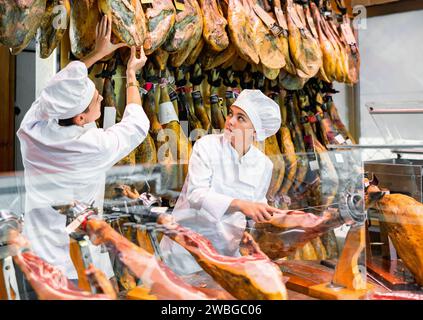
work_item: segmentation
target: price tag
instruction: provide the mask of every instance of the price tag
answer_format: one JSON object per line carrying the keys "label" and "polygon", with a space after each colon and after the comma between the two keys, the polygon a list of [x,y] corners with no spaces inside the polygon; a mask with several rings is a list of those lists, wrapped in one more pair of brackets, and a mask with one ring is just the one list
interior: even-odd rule
{"label": "price tag", "polygon": [[346,142],[345,140],[341,134],[339,134],[333,138],[340,144],[344,144]]}
{"label": "price tag", "polygon": [[347,139],[346,142],[348,145],[352,145],[353,144],[351,140],[349,139]]}
{"label": "price tag", "polygon": [[344,160],[342,154],[336,153],[335,154],[335,158],[338,164],[339,163],[344,163]]}
{"label": "price tag", "polygon": [[174,106],[172,102],[164,102],[159,105],[159,110],[158,119],[161,125],[167,124],[168,123],[172,121],[179,121],[178,117],[175,111]]}
{"label": "price tag", "polygon": [[311,170],[314,171],[318,170],[320,169],[319,164],[317,160],[312,160],[314,161],[310,161],[309,164]]}

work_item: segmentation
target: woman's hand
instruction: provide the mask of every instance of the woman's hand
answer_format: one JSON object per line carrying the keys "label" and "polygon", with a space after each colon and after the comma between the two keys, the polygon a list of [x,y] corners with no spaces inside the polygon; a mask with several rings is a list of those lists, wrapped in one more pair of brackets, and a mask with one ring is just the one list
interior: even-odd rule
{"label": "woman's hand", "polygon": [[281,213],[280,209],[275,208],[263,203],[254,202],[245,200],[234,199],[231,204],[232,211],[237,210],[235,211],[240,211],[246,216],[252,218],[256,222],[265,222],[271,219],[274,213]]}
{"label": "woman's hand", "polygon": [[125,43],[113,44],[111,42],[112,25],[112,21],[110,17],[104,15],[101,21],[97,24],[96,29],[96,39],[94,52],[100,57],[102,58],[108,55],[113,52],[117,49],[127,45]]}
{"label": "woman's hand", "polygon": [[127,74],[135,75],[146,63],[147,59],[146,55],[145,54],[142,45],[139,49],[140,53],[139,52],[140,57],[138,59],[137,54],[137,48],[135,47],[131,47],[131,55],[128,61],[127,66]]}
{"label": "woman's hand", "polygon": [[101,21],[97,24],[96,29],[96,34],[95,49],[83,58],[82,57],[81,62],[85,63],[86,67],[89,68],[95,63],[113,52],[117,49],[128,45],[124,44],[126,43],[112,44],[111,42],[112,22],[110,17],[103,16]]}

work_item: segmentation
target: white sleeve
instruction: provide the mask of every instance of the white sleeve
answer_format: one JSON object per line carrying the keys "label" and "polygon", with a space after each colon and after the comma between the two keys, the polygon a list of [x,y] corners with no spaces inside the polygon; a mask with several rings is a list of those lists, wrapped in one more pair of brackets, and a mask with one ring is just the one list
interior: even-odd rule
{"label": "white sleeve", "polygon": [[198,210],[203,208],[217,219],[220,219],[225,214],[234,198],[211,190],[211,183],[213,176],[213,171],[211,166],[211,162],[208,156],[211,152],[206,150],[207,145],[203,146],[201,139],[194,145],[189,164],[188,178],[187,197],[191,207]]}
{"label": "white sleeve", "polygon": [[267,163],[266,168],[263,176],[262,183],[259,189],[260,191],[258,195],[258,202],[268,204],[267,195],[268,189],[269,189],[272,178],[273,172],[273,163],[269,160],[268,165]]}
{"label": "white sleeve", "polygon": [[105,130],[99,129],[93,130],[95,142],[99,149],[99,153],[98,163],[103,167],[110,168],[117,162],[126,156],[142,143],[148,133],[150,122],[141,105],[135,104],[130,104],[126,106],[124,114],[121,121]]}

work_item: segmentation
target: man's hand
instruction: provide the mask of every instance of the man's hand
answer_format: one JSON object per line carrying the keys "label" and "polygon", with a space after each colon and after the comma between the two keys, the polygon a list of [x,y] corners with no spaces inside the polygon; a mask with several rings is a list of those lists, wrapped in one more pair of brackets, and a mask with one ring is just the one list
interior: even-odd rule
{"label": "man's hand", "polygon": [[271,219],[274,213],[282,213],[282,210],[275,208],[263,203],[254,202],[250,201],[236,199],[231,202],[232,211],[237,210],[235,211],[240,211],[246,216],[252,218],[256,222],[265,222]]}
{"label": "man's hand", "polygon": [[101,20],[96,27],[96,34],[95,49],[91,53],[84,57],[81,61],[85,63],[88,69],[95,63],[113,52],[117,49],[128,45],[124,43],[114,44],[111,43],[112,23],[111,18],[107,16],[103,16]]}

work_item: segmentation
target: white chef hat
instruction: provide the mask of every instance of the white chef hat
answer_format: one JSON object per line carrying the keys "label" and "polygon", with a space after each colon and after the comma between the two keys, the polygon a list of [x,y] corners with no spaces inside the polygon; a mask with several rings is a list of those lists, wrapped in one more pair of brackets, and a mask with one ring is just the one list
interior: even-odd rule
{"label": "white chef hat", "polygon": [[256,132],[258,141],[262,141],[271,136],[277,133],[281,125],[281,119],[280,110],[278,104],[270,98],[265,95],[259,90],[246,89],[241,92],[236,100],[236,101],[232,104],[242,109],[247,114],[253,125]]}
{"label": "white chef hat", "polygon": [[79,61],[74,61],[59,72],[49,81],[47,85],[42,91],[40,95],[39,102],[43,109],[47,114],[49,118],[58,119],[66,119],[71,118],[84,111],[90,103],[96,90],[95,85],[88,77],[88,72],[85,64]]}

